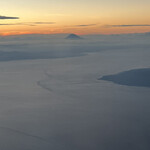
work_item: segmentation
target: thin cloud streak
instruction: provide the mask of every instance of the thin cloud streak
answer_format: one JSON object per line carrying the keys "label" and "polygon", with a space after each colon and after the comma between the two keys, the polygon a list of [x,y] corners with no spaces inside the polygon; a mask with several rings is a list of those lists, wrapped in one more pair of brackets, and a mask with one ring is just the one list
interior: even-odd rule
{"label": "thin cloud streak", "polygon": [[4,16],[0,16],[0,19],[19,19],[19,17],[14,17]]}
{"label": "thin cloud streak", "polygon": [[33,26],[40,25],[44,24],[42,25],[47,24],[55,24],[55,22],[24,22],[22,23],[14,23],[4,24],[0,24],[0,26],[7,26],[11,25],[9,26],[16,25],[22,25]]}
{"label": "thin cloud streak", "polygon": [[33,22],[33,24],[55,24],[55,22]]}
{"label": "thin cloud streak", "polygon": [[82,24],[80,25],[75,25],[75,27],[83,27],[94,26],[98,24]]}
{"label": "thin cloud streak", "polygon": [[126,24],[122,25],[106,25],[103,27],[149,27],[150,25],[150,24]]}

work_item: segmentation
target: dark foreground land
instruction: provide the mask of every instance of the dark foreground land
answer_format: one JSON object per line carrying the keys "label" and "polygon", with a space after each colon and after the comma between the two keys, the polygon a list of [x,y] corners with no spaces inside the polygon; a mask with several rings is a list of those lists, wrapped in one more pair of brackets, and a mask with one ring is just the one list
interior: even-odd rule
{"label": "dark foreground land", "polygon": [[98,80],[102,80],[111,81],[117,84],[131,86],[149,87],[150,87],[150,68],[145,68],[143,69],[136,69],[127,71],[112,75],[108,75],[104,76]]}

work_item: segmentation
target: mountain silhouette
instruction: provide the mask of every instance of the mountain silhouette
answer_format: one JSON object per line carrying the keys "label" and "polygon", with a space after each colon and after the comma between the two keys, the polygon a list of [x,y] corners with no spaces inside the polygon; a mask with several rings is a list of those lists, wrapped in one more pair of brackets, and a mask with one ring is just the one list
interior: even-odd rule
{"label": "mountain silhouette", "polygon": [[81,37],[75,34],[71,34],[67,36],[66,39],[83,39]]}

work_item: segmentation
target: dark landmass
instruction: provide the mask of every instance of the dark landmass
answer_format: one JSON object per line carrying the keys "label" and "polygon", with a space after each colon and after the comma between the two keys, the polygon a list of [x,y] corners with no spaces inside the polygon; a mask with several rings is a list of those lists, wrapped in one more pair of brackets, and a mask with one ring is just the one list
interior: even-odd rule
{"label": "dark landmass", "polygon": [[81,37],[75,34],[71,34],[67,36],[66,39],[83,39]]}
{"label": "dark landmass", "polygon": [[108,75],[104,76],[98,80],[103,80],[110,81],[117,84],[131,86],[146,87],[150,87],[150,68],[143,68],[141,69],[136,69],[123,72],[113,75]]}

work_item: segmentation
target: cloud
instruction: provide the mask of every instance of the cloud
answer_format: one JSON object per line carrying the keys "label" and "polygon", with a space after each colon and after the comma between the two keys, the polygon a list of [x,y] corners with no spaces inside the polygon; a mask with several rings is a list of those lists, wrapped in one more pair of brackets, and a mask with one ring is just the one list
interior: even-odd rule
{"label": "cloud", "polygon": [[55,22],[24,22],[20,23],[14,23],[4,24],[0,24],[0,26],[8,26],[11,25],[9,26],[14,25],[21,25],[34,26],[44,24],[42,25],[47,24],[55,24]]}
{"label": "cloud", "polygon": [[77,27],[83,27],[94,26],[98,24],[82,24],[80,25],[74,25]]}
{"label": "cloud", "polygon": [[15,25],[13,24],[0,24],[0,26],[9,25]]}
{"label": "cloud", "polygon": [[19,19],[19,17],[12,17],[4,16],[0,16],[0,19]]}
{"label": "cloud", "polygon": [[34,24],[55,24],[55,22],[31,22]]}
{"label": "cloud", "polygon": [[29,25],[30,27],[30,24],[22,23],[8,23],[6,24],[0,24],[0,26],[6,26],[19,25]]}
{"label": "cloud", "polygon": [[106,25],[103,27],[149,27],[150,25],[150,24],[125,24],[121,25]]}

